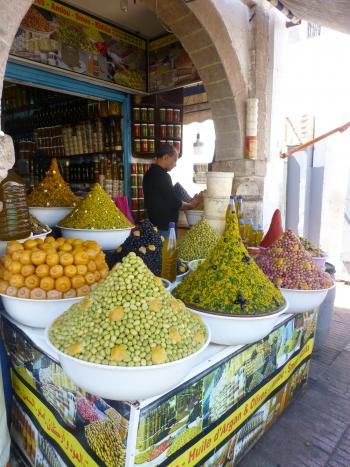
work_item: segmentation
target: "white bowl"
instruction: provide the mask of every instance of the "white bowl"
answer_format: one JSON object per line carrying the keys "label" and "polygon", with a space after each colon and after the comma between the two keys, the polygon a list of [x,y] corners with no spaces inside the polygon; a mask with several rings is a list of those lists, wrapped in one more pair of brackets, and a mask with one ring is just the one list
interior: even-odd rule
{"label": "white bowl", "polygon": [[54,227],[57,223],[69,214],[73,209],[73,207],[29,207],[29,212],[41,222],[50,226],[50,227]]}
{"label": "white bowl", "polygon": [[335,288],[335,283],[331,288],[315,290],[301,290],[293,289],[279,288],[283,296],[289,303],[288,313],[300,313],[310,311],[320,306],[326,297],[329,290]]}
{"label": "white bowl", "polygon": [[277,322],[279,316],[287,311],[288,307],[288,302],[274,313],[263,315],[231,316],[227,316],[211,313],[204,312],[190,308],[189,309],[200,316],[211,330],[211,342],[218,344],[234,346],[235,345],[244,345],[253,343],[260,340],[270,333]]}
{"label": "white bowl", "polygon": [[203,218],[204,212],[199,210],[188,210],[186,211],[185,212],[186,216],[189,226],[195,225],[198,222]]}
{"label": "white bowl", "polygon": [[[18,242],[22,243],[26,241],[27,240],[31,240],[41,238],[44,240],[46,237],[47,236],[51,234],[52,230],[48,230],[50,231],[42,234],[40,234],[31,236],[25,239],[21,239],[17,240]],[[8,241],[0,241],[0,257],[5,253]]]}
{"label": "white bowl", "polygon": [[206,260],[204,259],[195,259],[197,260],[193,260],[188,263],[189,269],[192,272],[196,271],[200,264],[201,264]]}
{"label": "white bowl", "polygon": [[5,310],[11,318],[24,325],[39,328],[45,328],[72,305],[83,300],[85,296],[72,298],[52,300],[46,300],[24,299],[1,294],[2,302]]}
{"label": "white bowl", "polygon": [[57,225],[57,227],[61,229],[62,236],[65,238],[71,238],[69,237],[77,238],[85,240],[95,240],[100,246],[102,250],[114,250],[120,246],[128,237],[133,227],[126,228],[122,229],[108,229],[104,230],[100,229],[84,229],[68,228]]}
{"label": "white bowl", "polygon": [[171,283],[170,281],[164,278],[161,278],[162,281],[165,289],[169,290],[170,289],[172,284]]}
{"label": "white bowl", "polygon": [[68,376],[78,387],[90,393],[105,399],[125,401],[141,400],[156,396],[169,391],[178,385],[194,367],[197,364],[199,355],[206,349],[210,341],[210,330],[207,328],[208,338],[203,347],[194,353],[182,359],[172,362],[158,365],[133,367],[121,367],[90,363],[70,356],[57,349],[50,341],[48,335],[49,326],[46,330],[46,335],[47,343],[57,355],[60,363],[63,369]]}

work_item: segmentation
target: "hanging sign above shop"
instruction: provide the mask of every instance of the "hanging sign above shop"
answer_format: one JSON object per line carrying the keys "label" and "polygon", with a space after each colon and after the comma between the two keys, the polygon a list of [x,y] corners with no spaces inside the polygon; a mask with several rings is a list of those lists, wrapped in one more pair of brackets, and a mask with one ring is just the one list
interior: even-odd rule
{"label": "hanging sign above shop", "polygon": [[147,41],[135,35],[128,33],[96,18],[87,15],[63,4],[50,0],[36,0],[22,21],[12,46],[11,54],[17,56],[111,82],[129,88],[140,91],[146,91],[147,73],[146,53]]}
{"label": "hanging sign above shop", "polygon": [[194,65],[190,58],[175,35],[171,34],[149,42],[149,91],[153,92],[170,89],[186,85],[200,81],[200,78]]}

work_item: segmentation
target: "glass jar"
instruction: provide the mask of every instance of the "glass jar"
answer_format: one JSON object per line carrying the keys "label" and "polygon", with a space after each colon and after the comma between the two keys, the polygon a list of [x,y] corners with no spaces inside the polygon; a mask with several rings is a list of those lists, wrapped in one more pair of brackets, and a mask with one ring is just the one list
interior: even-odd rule
{"label": "glass jar", "polygon": [[165,122],[166,120],[166,109],[164,108],[160,108],[159,111],[159,118],[161,122]]}
{"label": "glass jar", "polygon": [[175,149],[176,149],[179,154],[180,154],[181,150],[181,142],[179,141],[173,141],[173,145]]}
{"label": "glass jar", "polygon": [[141,142],[141,151],[145,153],[148,152],[148,140],[146,139],[142,139]]}
{"label": "glass jar", "polygon": [[142,107],[141,110],[141,121],[143,122],[147,122],[148,118],[148,112],[146,107]]}
{"label": "glass jar", "polygon": [[181,123],[181,113],[180,109],[174,109],[174,113],[173,115],[174,119],[174,123]]}
{"label": "glass jar", "polygon": [[172,123],[174,120],[174,109],[172,108],[168,108],[166,113],[167,121],[168,122]]}
{"label": "glass jar", "polygon": [[173,138],[174,136],[174,125],[167,125],[167,132],[166,136],[169,138]]}
{"label": "glass jar", "polygon": [[137,152],[141,152],[141,140],[139,139],[134,139],[134,151]]}
{"label": "glass jar", "polygon": [[144,138],[148,136],[148,125],[144,123],[142,124],[141,125],[141,136]]}
{"label": "glass jar", "polygon": [[160,138],[166,138],[167,136],[167,125],[163,124],[161,125],[160,126]]}
{"label": "glass jar", "polygon": [[155,137],[155,125],[153,124],[148,124],[148,136],[152,138]]}
{"label": "glass jar", "polygon": [[141,125],[137,123],[134,123],[133,126],[133,131],[134,137],[140,137],[141,135]]}
{"label": "glass jar", "polygon": [[155,118],[155,111],[154,107],[149,107],[148,110],[148,121],[150,122],[154,122]]}
{"label": "glass jar", "polygon": [[134,107],[133,110],[133,120],[136,121],[140,121],[140,108],[138,107]]}
{"label": "glass jar", "polygon": [[174,125],[174,138],[181,139],[181,125]]}
{"label": "glass jar", "polygon": [[149,139],[148,142],[148,152],[153,153],[155,152],[155,140],[153,139]]}

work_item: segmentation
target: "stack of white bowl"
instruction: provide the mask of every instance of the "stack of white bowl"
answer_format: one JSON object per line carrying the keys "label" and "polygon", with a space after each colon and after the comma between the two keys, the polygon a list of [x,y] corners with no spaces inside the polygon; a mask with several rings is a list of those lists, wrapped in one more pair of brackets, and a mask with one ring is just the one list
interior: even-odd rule
{"label": "stack of white bowl", "polygon": [[229,199],[232,192],[232,185],[234,174],[233,172],[207,172],[207,190],[204,199],[204,216],[208,222],[219,235],[221,235],[225,226],[225,218],[227,207],[229,203]]}

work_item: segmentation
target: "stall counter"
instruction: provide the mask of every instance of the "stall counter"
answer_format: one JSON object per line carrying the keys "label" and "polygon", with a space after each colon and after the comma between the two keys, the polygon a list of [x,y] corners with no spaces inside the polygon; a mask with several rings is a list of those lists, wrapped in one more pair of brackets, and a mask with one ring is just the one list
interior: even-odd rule
{"label": "stall counter", "polygon": [[135,465],[143,467],[158,466],[169,466],[173,467],[235,465],[280,415],[294,395],[307,381],[310,357],[312,352],[317,315],[315,311],[296,315],[282,315],[273,331],[261,341],[247,346],[230,347],[210,345],[190,375],[177,387],[166,394],[142,401],[121,402],[105,400],[80,389],[65,375],[55,356],[45,342],[43,331],[19,325],[2,314],[2,334],[11,367],[12,401],[11,437],[31,465],[40,466],[67,465],[129,467]]}

